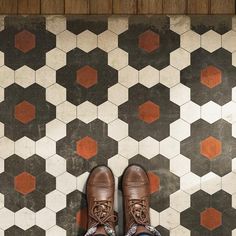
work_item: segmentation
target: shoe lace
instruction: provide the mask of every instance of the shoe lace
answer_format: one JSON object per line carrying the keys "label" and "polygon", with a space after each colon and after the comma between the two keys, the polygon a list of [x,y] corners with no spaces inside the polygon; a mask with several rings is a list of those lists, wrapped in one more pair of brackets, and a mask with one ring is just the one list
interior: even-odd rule
{"label": "shoe lace", "polygon": [[149,218],[147,204],[146,200],[142,199],[133,199],[129,201],[129,211],[132,217],[131,216],[131,221],[135,221],[132,223],[135,223],[139,225],[147,225],[149,222]]}
{"label": "shoe lace", "polygon": [[90,216],[95,222],[94,226],[101,225],[106,225],[111,227],[112,229],[112,223],[115,223],[117,220],[117,216],[113,214],[111,214],[113,210],[112,209],[112,202],[108,200],[103,200],[101,201],[94,201],[94,204],[90,213]]}

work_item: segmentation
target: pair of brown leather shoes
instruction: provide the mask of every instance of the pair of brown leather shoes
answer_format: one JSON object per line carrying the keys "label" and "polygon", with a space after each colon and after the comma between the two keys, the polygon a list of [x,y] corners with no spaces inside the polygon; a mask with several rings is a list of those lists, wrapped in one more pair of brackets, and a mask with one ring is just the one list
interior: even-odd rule
{"label": "pair of brown leather shoes", "polygon": [[[104,235],[115,236],[115,222],[118,220],[114,213],[114,191],[115,185],[113,173],[107,166],[98,166],[91,172],[87,182],[87,191],[88,213],[88,230],[85,236],[100,234]],[[146,172],[140,166],[132,165],[127,168],[124,173],[122,182],[124,203],[125,223],[125,236],[137,235],[143,232],[151,235],[160,236],[159,232],[153,227],[150,225],[149,204],[149,197],[150,193],[149,186],[149,180]]]}

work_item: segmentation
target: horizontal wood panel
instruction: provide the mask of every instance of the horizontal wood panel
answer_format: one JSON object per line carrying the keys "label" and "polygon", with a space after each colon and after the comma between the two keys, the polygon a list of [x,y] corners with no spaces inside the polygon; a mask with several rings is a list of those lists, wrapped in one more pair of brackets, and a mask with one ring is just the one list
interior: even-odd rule
{"label": "horizontal wood panel", "polygon": [[65,13],[68,14],[89,14],[89,0],[65,0]]}
{"label": "horizontal wood panel", "polygon": [[18,14],[40,14],[40,0],[18,0]]}
{"label": "horizontal wood panel", "polygon": [[235,14],[235,4],[236,0],[0,0],[0,14]]}
{"label": "horizontal wood panel", "polygon": [[0,14],[17,14],[17,0],[0,0]]}
{"label": "horizontal wood panel", "polygon": [[41,13],[44,14],[64,14],[65,11],[64,6],[64,0],[41,0]]}

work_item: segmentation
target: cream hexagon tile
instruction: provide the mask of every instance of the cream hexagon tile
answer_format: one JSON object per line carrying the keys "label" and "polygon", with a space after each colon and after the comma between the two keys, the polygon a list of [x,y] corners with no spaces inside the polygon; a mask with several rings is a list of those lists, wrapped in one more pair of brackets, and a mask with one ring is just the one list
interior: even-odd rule
{"label": "cream hexagon tile", "polygon": [[134,68],[128,65],[128,66],[125,67],[118,71],[118,79],[119,83],[128,88],[132,87],[133,86],[138,83],[138,79],[139,71]]}
{"label": "cream hexagon tile", "polygon": [[138,154],[139,150],[139,142],[134,139],[130,137],[127,137],[118,142],[118,153],[128,159],[129,159]]}
{"label": "cream hexagon tile", "polygon": [[96,119],[97,119],[97,106],[87,101],[85,101],[85,102],[77,106],[77,118],[87,124]]}
{"label": "cream hexagon tile", "polygon": [[113,32],[117,34],[118,35],[126,31],[127,29],[128,31],[128,17],[122,16],[112,16],[108,18],[108,29]]}
{"label": "cream hexagon tile", "polygon": [[66,65],[66,53],[63,51],[57,48],[55,48],[46,53],[46,65],[47,65],[52,68],[56,70],[57,70]]}
{"label": "cream hexagon tile", "polygon": [[108,159],[108,167],[110,167],[113,173],[116,177],[120,177],[123,173],[123,172],[128,165],[128,160],[122,156],[118,155],[116,155]]}
{"label": "cream hexagon tile", "polygon": [[65,194],[68,194],[74,191],[75,189],[76,191],[76,177],[67,172],[64,173],[56,178],[56,189],[60,191]]}
{"label": "cream hexagon tile", "polygon": [[6,137],[2,137],[1,139],[0,137],[0,158],[6,159],[8,157],[14,154],[14,142]]}
{"label": "cream hexagon tile", "polygon": [[186,121],[191,124],[199,119],[200,119],[201,115],[200,109],[201,110],[200,106],[195,103],[191,101],[188,102],[184,104],[180,107],[180,115],[181,119],[185,120]]}
{"label": "cream hexagon tile", "polygon": [[180,225],[170,231],[170,236],[191,236],[191,231]]}
{"label": "cream hexagon tile", "polygon": [[114,120],[118,118],[118,107],[112,103],[108,101],[107,101],[102,104],[98,106],[98,119],[99,119],[105,122],[105,123],[109,123]]}
{"label": "cream hexagon tile", "polygon": [[52,104],[54,105],[58,105],[63,102],[66,101],[66,89],[60,85],[56,83],[57,84],[54,84],[46,89],[46,100]]}
{"label": "cream hexagon tile", "polygon": [[34,82],[35,84],[35,71],[28,67],[28,66],[24,66],[20,68],[15,71],[15,83],[19,85],[24,88],[25,88],[33,84]]}
{"label": "cream hexagon tile", "polygon": [[171,65],[176,68],[180,70],[182,70],[186,67],[190,65],[190,53],[187,51],[181,48],[180,48],[176,49],[177,50],[171,52],[170,55],[170,65]]}
{"label": "cream hexagon tile", "polygon": [[150,214],[151,225],[155,227],[159,225],[160,221],[160,216],[159,212],[158,212],[153,209],[151,207],[149,212]]}
{"label": "cream hexagon tile", "polygon": [[42,87],[46,88],[50,86],[55,83],[56,83],[56,71],[51,68],[47,66],[44,66],[42,67],[37,70],[36,71],[36,83],[42,86]]}
{"label": "cream hexagon tile", "polygon": [[88,52],[87,53],[96,48],[97,48],[97,35],[88,30],[86,30],[77,35],[77,47],[84,51],[84,52]]}
{"label": "cream hexagon tile", "polygon": [[76,48],[77,44],[76,37],[76,35],[71,32],[67,30],[66,30],[62,32],[57,35],[56,40],[56,47],[66,52],[68,52],[73,49]]}
{"label": "cream hexagon tile", "polygon": [[65,30],[66,30],[66,17],[61,15],[60,16],[58,15],[54,15],[50,16],[47,16],[46,19],[46,29],[54,34],[57,34]]}
{"label": "cream hexagon tile", "polygon": [[89,172],[87,172],[83,173],[84,174],[78,176],[77,179],[77,189],[81,192],[86,193],[86,182],[89,176]]}
{"label": "cream hexagon tile", "polygon": [[232,123],[236,122],[236,102],[232,101],[231,101],[226,104],[222,106],[222,119],[223,119],[232,124]]}
{"label": "cream hexagon tile", "polygon": [[180,83],[175,86],[171,88],[170,89],[170,100],[180,106],[187,102],[189,102],[191,99],[190,92],[190,88],[189,88],[186,86]]}
{"label": "cream hexagon tile", "polygon": [[170,230],[176,228],[179,224],[180,226],[180,214],[175,210],[171,208],[167,208],[167,209],[161,212],[160,215],[160,225],[161,225],[167,229]]}
{"label": "cream hexagon tile", "polygon": [[4,136],[4,125],[1,121],[0,124],[0,138]]}
{"label": "cream hexagon tile", "polygon": [[46,236],[56,236],[54,235],[59,236],[65,236],[67,235],[66,230],[65,230],[60,227],[56,225],[46,231]]}
{"label": "cream hexagon tile", "polygon": [[98,35],[98,47],[103,50],[103,51],[108,52],[118,47],[118,38],[117,34],[116,34],[109,30],[107,30]]}
{"label": "cream hexagon tile", "polygon": [[236,158],[233,158],[232,161],[232,171],[236,173]]}
{"label": "cream hexagon tile", "polygon": [[0,51],[0,66],[3,66],[4,64],[4,53]]}
{"label": "cream hexagon tile", "polygon": [[51,121],[46,124],[46,136],[47,136],[52,139],[56,141],[57,141],[66,136],[66,124],[57,119],[55,119]]}
{"label": "cream hexagon tile", "polygon": [[189,16],[179,15],[172,15],[174,16],[170,16],[170,30],[171,30],[177,33],[178,34],[183,34],[185,32],[190,30],[191,26],[190,18]]}
{"label": "cream hexagon tile", "polygon": [[149,65],[139,71],[139,83],[143,85],[148,88],[150,88],[159,83],[159,79],[160,75],[159,76],[159,71],[153,67]]}
{"label": "cream hexagon tile", "polygon": [[179,82],[180,84],[180,71],[175,68],[171,66],[168,66],[166,67],[160,71],[160,83],[161,83],[167,87],[170,88],[178,84]]}
{"label": "cream hexagon tile", "polygon": [[35,225],[35,213],[30,210],[26,208],[24,208],[20,210],[15,213],[15,225],[23,229],[24,230],[26,230],[30,228]]}
{"label": "cream hexagon tile", "polygon": [[208,51],[212,53],[213,52],[220,48],[221,46],[221,35],[220,35],[214,31],[212,30],[210,30],[205,33],[201,35],[201,47]]}
{"label": "cream hexagon tile", "polygon": [[191,128],[190,124],[186,122],[181,119],[179,119],[170,124],[170,135],[179,141],[181,141],[185,139],[191,135]]}
{"label": "cream hexagon tile", "polygon": [[210,172],[205,175],[201,177],[201,189],[206,192],[212,195],[213,194],[220,190],[221,190],[221,177],[212,172]]}
{"label": "cream hexagon tile", "polygon": [[57,104],[56,111],[56,115],[57,119],[61,120],[62,121],[67,124],[68,123],[73,120],[76,119],[77,115],[76,106],[71,103],[67,101],[66,101],[62,103],[58,105]]}
{"label": "cream hexagon tile", "polygon": [[62,157],[56,154],[50,157],[51,158],[46,159],[46,171],[52,175],[56,177],[57,176],[65,172],[66,172],[66,160]]}
{"label": "cream hexagon tile", "polygon": [[205,120],[206,121],[211,124],[215,122],[220,119],[221,119],[222,115],[221,110],[221,106],[212,101],[209,101],[209,102],[201,106],[201,118]]}
{"label": "cream hexagon tile", "polygon": [[180,177],[190,172],[191,170],[191,163],[190,159],[180,154],[170,160],[170,171],[176,175]]}
{"label": "cream hexagon tile", "polygon": [[230,52],[232,52],[236,51],[236,43],[235,45],[236,37],[236,32],[232,30],[230,31],[229,31],[226,33],[222,35],[222,47]]}
{"label": "cream hexagon tile", "polygon": [[140,154],[148,159],[150,159],[159,154],[159,142],[151,137],[149,136],[139,142],[139,154]]}
{"label": "cream hexagon tile", "polygon": [[233,52],[232,55],[232,65],[236,67],[236,52]]}
{"label": "cream hexagon tile", "polygon": [[232,207],[236,209],[236,194],[233,194],[232,197]]}
{"label": "cream hexagon tile", "polygon": [[160,142],[160,154],[168,158],[169,159],[170,159],[178,155],[179,153],[180,155],[180,143],[175,139],[171,137],[168,137],[164,139]]}
{"label": "cream hexagon tile", "polygon": [[4,172],[4,161],[1,157],[0,160],[0,173]]}
{"label": "cream hexagon tile", "polygon": [[128,101],[128,89],[122,85],[118,83],[114,85],[108,89],[108,100],[118,106],[127,101]]}
{"label": "cream hexagon tile", "polygon": [[199,189],[200,191],[200,177],[191,172],[185,175],[180,178],[180,189],[186,192],[187,193],[192,194],[198,191]]}
{"label": "cream hexagon tile", "polygon": [[4,136],[4,125],[1,121],[0,124],[0,137]]}
{"label": "cream hexagon tile", "polygon": [[171,207],[176,210],[176,211],[181,212],[185,210],[191,206],[191,202],[190,195],[186,193],[181,190],[179,190],[170,195],[170,207]]}
{"label": "cream hexagon tile", "polygon": [[119,141],[124,138],[128,136],[128,124],[123,121],[119,119],[117,119],[108,124],[108,136],[112,138],[117,141]]}
{"label": "cream hexagon tile", "polygon": [[36,225],[45,230],[46,230],[50,228],[55,225],[56,225],[56,213],[52,211],[47,208],[43,208],[43,209],[37,212],[36,215]]}
{"label": "cream hexagon tile", "polygon": [[62,193],[57,190],[55,190],[46,195],[46,207],[55,212],[57,212],[61,210],[66,207],[66,195]]}
{"label": "cream hexagon tile", "polygon": [[1,192],[0,195],[0,209],[4,207],[4,196]]}
{"label": "cream hexagon tile", "polygon": [[47,137],[44,137],[42,138],[36,142],[36,154],[37,154],[43,158],[46,159],[54,155],[55,153],[56,155],[56,142],[51,139]]}
{"label": "cream hexagon tile", "polygon": [[8,229],[9,228],[14,225],[14,213],[6,208],[2,208],[1,210],[0,208],[0,228],[4,230]]}
{"label": "cream hexagon tile", "polygon": [[0,66],[0,86],[3,88],[5,88],[14,83],[14,71],[6,66],[2,66],[1,68]]}
{"label": "cream hexagon tile", "polygon": [[117,70],[119,70],[123,68],[128,65],[128,53],[123,50],[119,48],[117,48],[113,50],[108,53],[108,65],[109,65]]}
{"label": "cream hexagon tile", "polygon": [[0,102],[4,101],[4,90],[1,86],[0,89]]}
{"label": "cream hexagon tile", "polygon": [[229,173],[226,175],[222,177],[222,189],[230,194],[232,194],[236,193],[236,173],[232,172],[230,173]]}
{"label": "cream hexagon tile", "polygon": [[35,142],[27,137],[25,135],[24,137],[20,139],[15,142],[15,154],[16,154],[24,159],[26,159],[34,154],[35,154]]}
{"label": "cream hexagon tile", "polygon": [[196,50],[201,47],[200,42],[201,38],[200,35],[195,32],[191,30],[186,32],[180,36],[180,46],[186,50],[187,51],[192,52]]}
{"label": "cream hexagon tile", "polygon": [[4,236],[4,231],[0,229],[0,236]]}

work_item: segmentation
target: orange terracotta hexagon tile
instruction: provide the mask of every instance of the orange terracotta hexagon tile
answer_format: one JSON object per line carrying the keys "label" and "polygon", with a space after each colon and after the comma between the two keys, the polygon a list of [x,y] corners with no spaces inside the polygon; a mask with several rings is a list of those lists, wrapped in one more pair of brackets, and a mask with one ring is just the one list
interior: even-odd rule
{"label": "orange terracotta hexagon tile", "polygon": [[220,140],[217,139],[211,136],[209,136],[209,137],[205,139],[200,142],[200,153],[205,157],[211,160],[215,158],[221,154],[222,145]]}
{"label": "orange terracotta hexagon tile", "polygon": [[150,30],[148,30],[143,33],[139,35],[139,48],[141,48],[145,51],[149,53],[153,52],[154,51],[159,48],[160,44],[160,36],[156,33]]}
{"label": "orange terracotta hexagon tile", "polygon": [[30,32],[26,30],[23,30],[15,35],[15,47],[21,51],[25,53],[26,53],[35,48],[36,42],[35,35]]}
{"label": "orange terracotta hexagon tile", "polygon": [[148,172],[148,175],[150,183],[150,192],[151,194],[155,192],[159,191],[160,185],[160,180],[159,176],[158,176],[152,172]]}
{"label": "orange terracotta hexagon tile", "polygon": [[152,123],[160,118],[160,107],[156,104],[150,101],[148,101],[139,106],[138,111],[139,119],[144,121],[145,122],[149,124]]}
{"label": "orange terracotta hexagon tile", "polygon": [[93,157],[97,154],[97,148],[98,150],[97,143],[95,140],[88,136],[85,137],[81,139],[82,140],[77,141],[76,146],[76,150],[77,154],[85,159],[89,159]]}
{"label": "orange terracotta hexagon tile", "polygon": [[15,189],[16,191],[21,193],[25,195],[35,190],[36,186],[36,178],[30,174],[26,172],[22,172],[21,174],[17,175],[14,179],[14,183]]}
{"label": "orange terracotta hexagon tile", "polygon": [[201,225],[211,231],[217,228],[222,225],[222,213],[217,210],[214,208],[207,208],[207,209],[202,212],[201,211],[200,217]]}
{"label": "orange terracotta hexagon tile", "polygon": [[217,68],[213,66],[207,66],[206,68],[201,71],[201,83],[208,87],[209,88],[213,88],[220,84],[221,84],[222,80],[222,72]]}
{"label": "orange terracotta hexagon tile", "polygon": [[35,110],[35,106],[32,104],[26,101],[23,101],[15,106],[14,115],[15,119],[16,119],[21,122],[25,124],[29,123],[30,122],[35,119],[36,112]]}

